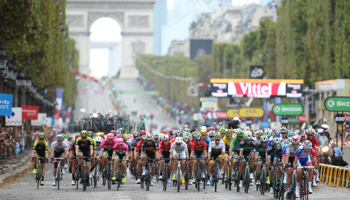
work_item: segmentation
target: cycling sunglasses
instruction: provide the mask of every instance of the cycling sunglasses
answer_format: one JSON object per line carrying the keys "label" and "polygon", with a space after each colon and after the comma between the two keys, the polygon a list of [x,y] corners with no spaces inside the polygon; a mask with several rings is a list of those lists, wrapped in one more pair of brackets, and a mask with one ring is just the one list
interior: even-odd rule
{"label": "cycling sunglasses", "polygon": [[299,143],[296,143],[292,142],[293,145],[299,145]]}
{"label": "cycling sunglasses", "polygon": [[220,140],[214,140],[217,141],[222,141]]}
{"label": "cycling sunglasses", "polygon": [[252,139],[247,139],[244,141],[252,141]]}
{"label": "cycling sunglasses", "polygon": [[39,140],[44,140],[44,138],[39,138]]}
{"label": "cycling sunglasses", "polygon": [[82,139],[86,139],[88,137],[81,137]]}
{"label": "cycling sunglasses", "polygon": [[304,151],[310,151],[312,149],[304,149]]}

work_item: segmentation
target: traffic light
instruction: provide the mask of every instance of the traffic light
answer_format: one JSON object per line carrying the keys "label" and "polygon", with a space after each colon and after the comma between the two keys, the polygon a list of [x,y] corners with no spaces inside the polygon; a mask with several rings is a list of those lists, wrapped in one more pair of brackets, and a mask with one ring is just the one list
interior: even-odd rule
{"label": "traffic light", "polygon": [[154,115],[153,111],[152,113],[151,111],[151,117],[153,120]]}

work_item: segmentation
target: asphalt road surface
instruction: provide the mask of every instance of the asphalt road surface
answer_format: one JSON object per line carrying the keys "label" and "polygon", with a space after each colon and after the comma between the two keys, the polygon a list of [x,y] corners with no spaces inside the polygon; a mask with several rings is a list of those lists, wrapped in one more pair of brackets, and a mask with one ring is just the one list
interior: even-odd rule
{"label": "asphalt road surface", "polygon": [[[149,191],[140,188],[140,184],[135,184],[135,180],[130,178],[128,174],[126,181],[117,192],[116,185],[112,185],[112,189],[108,191],[107,186],[102,186],[102,182],[98,182],[97,188],[87,187],[86,191],[82,191],[82,185],[80,184],[77,190],[71,184],[71,174],[69,174],[67,169],[62,181],[60,184],[60,190],[57,189],[57,186],[51,186],[53,174],[52,174],[53,164],[47,164],[47,170],[45,174],[45,185],[36,190],[36,184],[34,176],[31,172],[24,177],[19,179],[13,183],[0,188],[0,200],[9,199],[84,199],[103,199],[126,200],[130,199],[137,200],[145,199],[149,200],[162,199],[173,199],[177,200],[182,199],[223,199],[227,200],[232,199],[273,199],[273,195],[266,193],[263,197],[255,188],[255,186],[250,188],[249,193],[245,194],[242,189],[240,193],[238,193],[234,190],[230,191],[224,188],[224,185],[218,184],[218,192],[214,192],[214,187],[207,185],[205,190],[201,189],[198,193],[194,185],[190,185],[187,191],[182,185],[179,194],[174,186],[169,183],[167,191],[163,191],[161,182],[155,183],[155,186],[151,186]],[[330,187],[326,185],[320,184],[314,191],[314,193],[310,195],[310,199],[349,199],[350,193],[349,189]]]}

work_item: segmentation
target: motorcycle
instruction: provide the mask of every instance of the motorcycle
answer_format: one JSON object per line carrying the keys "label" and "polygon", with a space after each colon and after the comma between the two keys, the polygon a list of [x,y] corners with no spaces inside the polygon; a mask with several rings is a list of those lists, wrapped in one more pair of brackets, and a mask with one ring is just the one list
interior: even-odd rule
{"label": "motorcycle", "polygon": [[[331,162],[330,154],[331,150],[332,149],[330,144],[328,142],[324,145],[323,145],[322,149],[320,150],[322,150],[321,159],[321,163],[328,164],[332,163]],[[327,137],[325,136],[320,136],[323,137]]]}

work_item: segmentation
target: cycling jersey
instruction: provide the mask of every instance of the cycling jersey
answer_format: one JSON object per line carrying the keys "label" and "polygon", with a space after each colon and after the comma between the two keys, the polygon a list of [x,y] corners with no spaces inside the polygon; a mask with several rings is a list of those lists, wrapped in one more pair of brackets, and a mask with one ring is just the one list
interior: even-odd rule
{"label": "cycling jersey", "polygon": [[190,142],[186,143],[187,147],[189,153],[191,153],[192,149],[192,144],[193,143]]}
{"label": "cycling jersey", "polygon": [[89,138],[92,140],[93,150],[96,150],[96,146],[97,146],[96,142],[93,138]]}
{"label": "cycling jersey", "polygon": [[250,144],[249,144],[244,140],[243,139],[240,143],[240,150],[243,150],[243,154],[248,154],[255,151],[256,143],[253,141],[252,140]]}
{"label": "cycling jersey", "polygon": [[205,140],[201,139],[206,142],[208,148],[210,142],[212,142],[210,138],[207,136]]}
{"label": "cycling jersey", "polygon": [[68,150],[68,145],[64,142],[63,141],[61,145],[60,146],[56,140],[55,142],[53,142],[51,146],[51,150],[53,150],[57,152],[63,152]]}
{"label": "cycling jersey", "polygon": [[255,147],[255,153],[259,155],[259,160],[266,160],[266,145],[264,148],[260,142],[258,142]]}
{"label": "cycling jersey", "polygon": [[123,154],[128,154],[128,148],[127,144],[123,143],[120,148],[118,144],[115,144],[113,148],[113,153],[116,154],[114,153]]}
{"label": "cycling jersey", "polygon": [[269,148],[268,146],[267,153],[269,158],[270,157],[272,159],[276,159],[278,163],[280,163],[282,158],[282,148],[283,148],[280,144],[275,146],[273,145],[272,144]]}
{"label": "cycling jersey", "polygon": [[158,148],[160,141],[161,143],[161,139],[159,137],[158,141],[153,140],[155,143]]}
{"label": "cycling jersey", "polygon": [[296,150],[294,148],[292,144],[290,144],[286,146],[285,145],[286,149],[285,155],[281,155],[284,157],[286,156],[293,157],[294,158],[296,154]]}
{"label": "cycling jersey", "polygon": [[217,144],[216,146],[215,141],[213,141],[209,143],[208,152],[214,154],[219,154],[217,155],[223,154],[224,156],[225,152],[225,145],[224,143],[220,141],[218,146]]}
{"label": "cycling jersey", "polygon": [[173,143],[171,144],[171,148],[170,152],[172,152],[180,154],[183,152],[188,151],[188,150],[187,146],[185,142],[182,142],[179,148],[176,144],[177,143]]}
{"label": "cycling jersey", "polygon": [[223,141],[225,145],[225,152],[228,153],[229,152],[229,148],[233,139],[231,136],[231,140],[228,140],[226,137],[226,136],[222,139],[222,143]]}
{"label": "cycling jersey", "polygon": [[136,147],[137,143],[141,140],[141,137],[136,138],[136,140],[134,137],[129,140],[129,144],[134,147]]}
{"label": "cycling jersey", "polygon": [[90,150],[90,146],[93,146],[93,142],[91,138],[87,137],[85,143],[82,139],[82,137],[79,137],[76,141],[76,146],[78,146],[80,151],[83,152],[84,156],[89,156]]}
{"label": "cycling jersey", "polygon": [[197,145],[197,142],[196,141],[192,143],[191,150],[195,151],[193,152],[199,152],[197,153],[202,152],[205,150],[207,150],[207,146],[205,141],[202,140],[199,145],[198,143]]}
{"label": "cycling jersey", "polygon": [[113,151],[113,148],[116,143],[116,139],[112,139],[114,140],[110,143],[106,140],[108,139],[104,139],[101,144],[101,150],[103,150],[105,152],[109,152]]}
{"label": "cycling jersey", "polygon": [[100,156],[101,148],[101,144],[99,145],[96,144],[96,156]]}
{"label": "cycling jersey", "polygon": [[158,147],[154,141],[153,140],[151,144],[146,143],[148,142],[146,141],[144,141],[142,145],[142,152],[147,153],[155,153],[158,149]]}
{"label": "cycling jersey", "polygon": [[298,148],[295,155],[295,158],[301,160],[306,160],[311,155],[312,158],[316,158],[317,156],[317,155],[314,148],[310,148],[312,149],[307,153],[305,151],[302,146]]}
{"label": "cycling jersey", "polygon": [[310,140],[312,144],[312,147],[316,149],[316,150],[319,149],[320,143],[319,145],[319,140],[317,136],[313,135],[313,136],[312,140]]}
{"label": "cycling jersey", "polygon": [[158,152],[160,153],[165,152],[169,153],[170,152],[171,144],[173,144],[169,141],[166,146],[163,142],[164,141],[161,141],[158,146]]}
{"label": "cycling jersey", "polygon": [[232,146],[233,151],[237,153],[239,153],[240,149],[241,149],[240,146],[240,141],[239,141],[237,136],[233,138],[231,143],[230,146],[231,148]]}
{"label": "cycling jersey", "polygon": [[[36,151],[36,153],[41,154],[46,152],[47,150],[48,152],[48,144],[45,140],[42,145],[41,143],[40,145],[39,140],[35,142],[33,146],[33,151]],[[41,155],[40,157],[42,157]]]}

